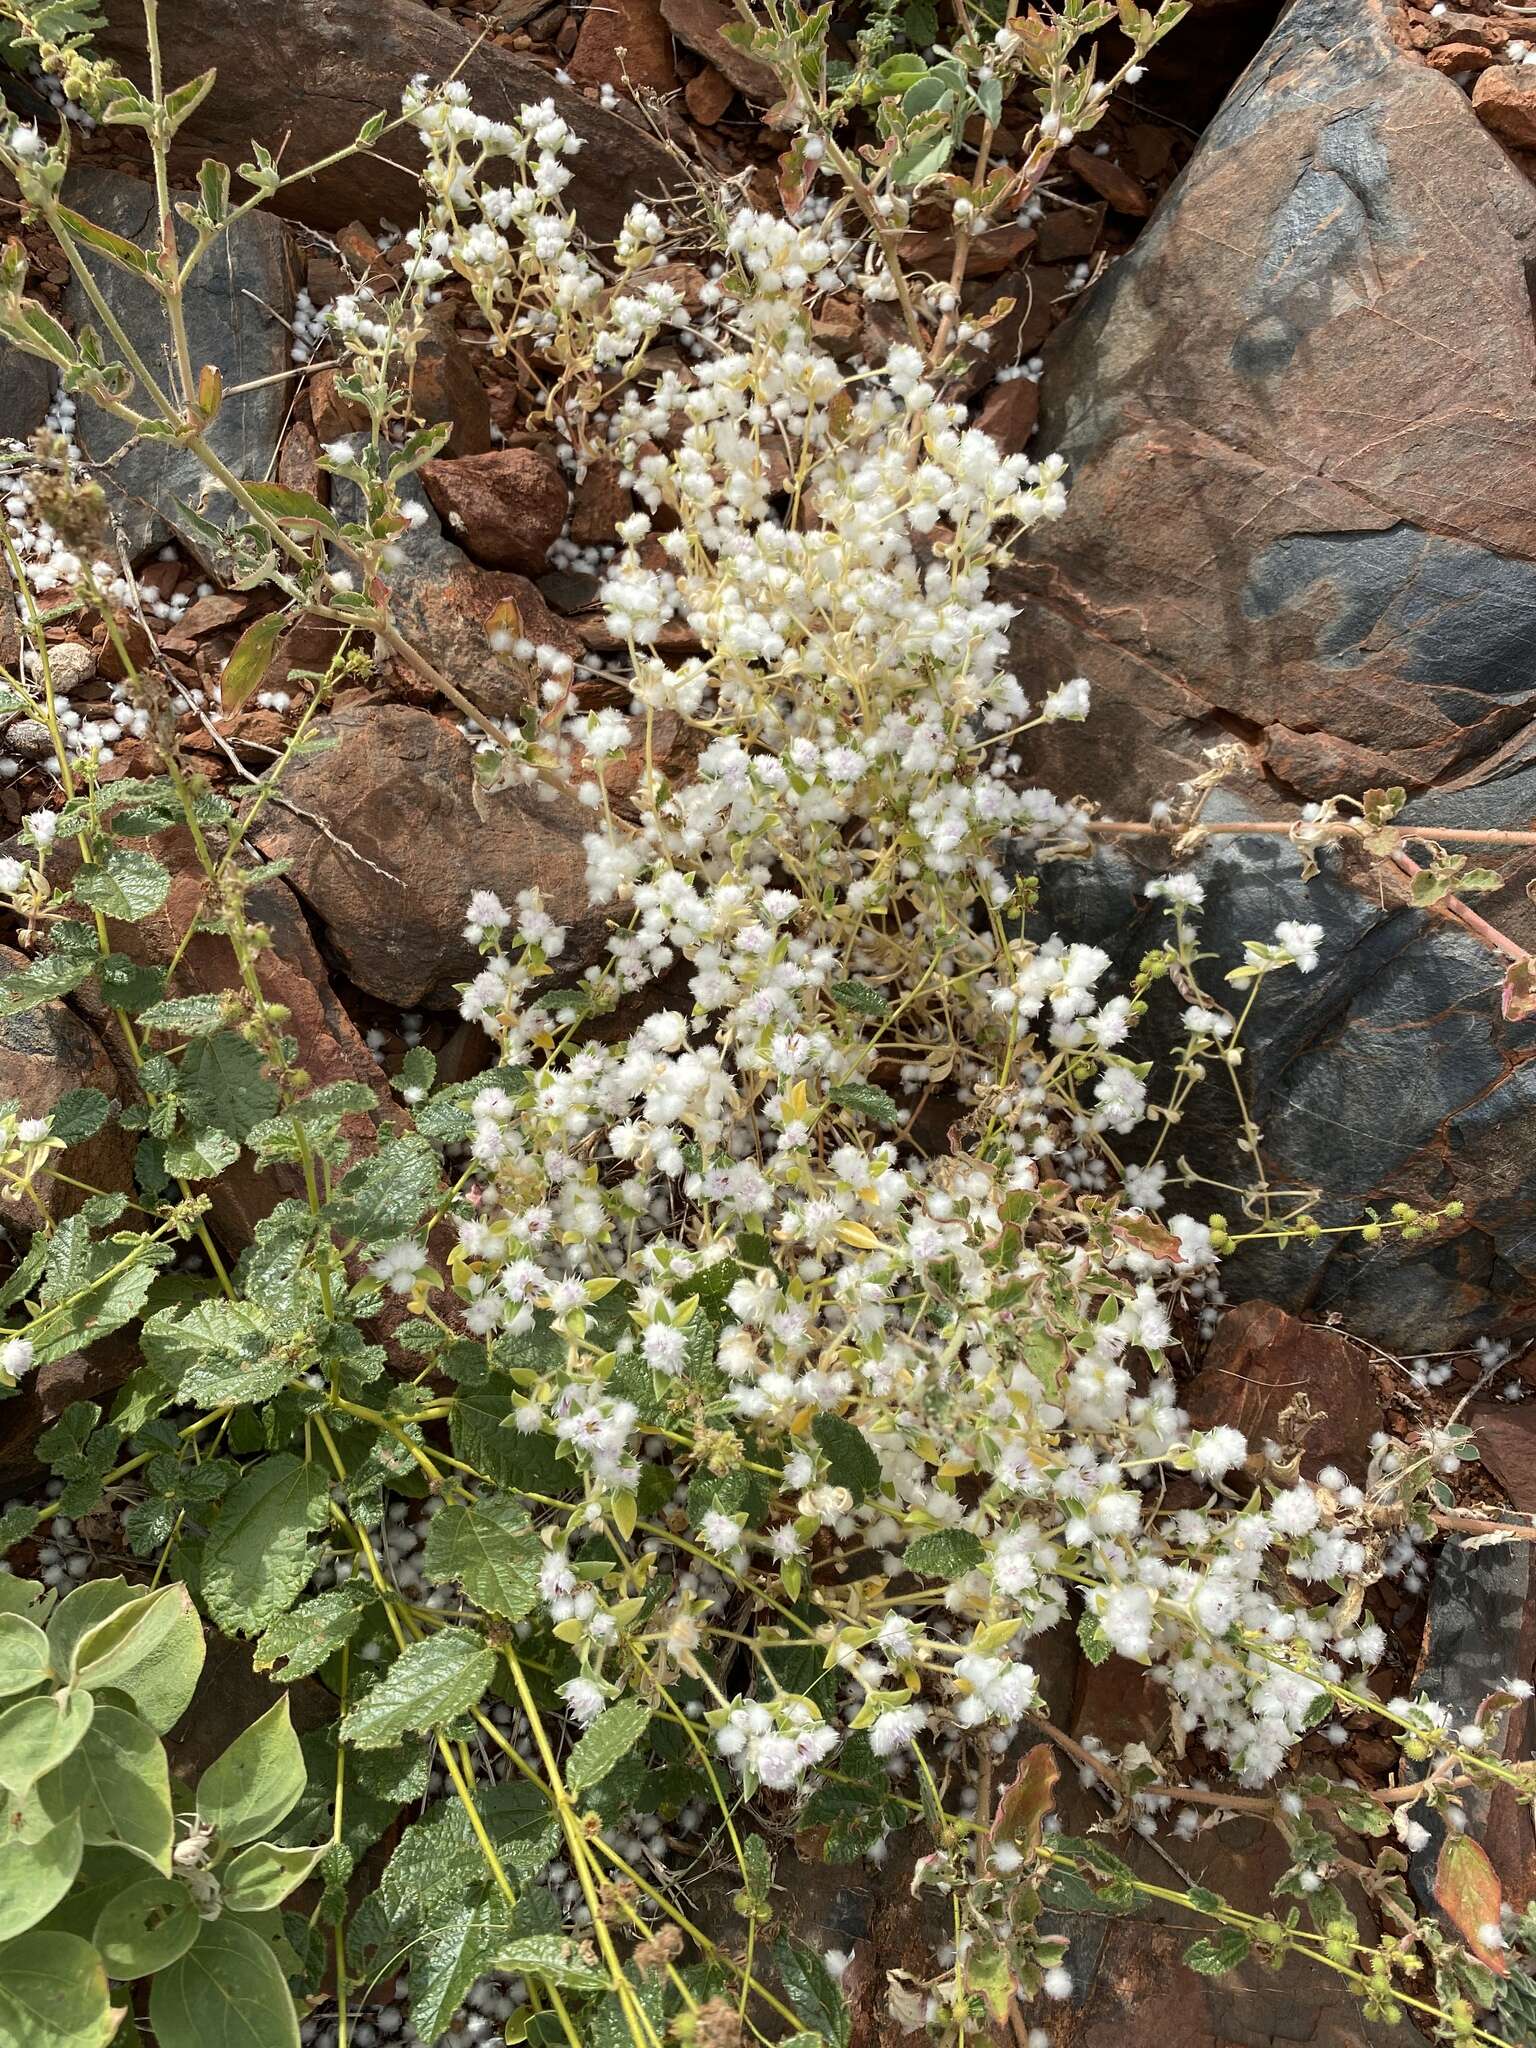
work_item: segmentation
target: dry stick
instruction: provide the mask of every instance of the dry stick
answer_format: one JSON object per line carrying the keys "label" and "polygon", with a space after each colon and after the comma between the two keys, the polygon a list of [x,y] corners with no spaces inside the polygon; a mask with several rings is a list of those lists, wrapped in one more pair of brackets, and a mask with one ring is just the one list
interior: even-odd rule
{"label": "dry stick", "polygon": [[[1084,829],[1095,836],[1177,838],[1187,836],[1236,836],[1240,835],[1293,836],[1299,827],[1310,837],[1339,838],[1359,836],[1353,822],[1311,825],[1310,821],[1196,821],[1187,825],[1089,818],[1081,821]],[[1394,826],[1389,829],[1408,839],[1449,843],[1523,846],[1536,849],[1536,830],[1460,828],[1419,828]]]}

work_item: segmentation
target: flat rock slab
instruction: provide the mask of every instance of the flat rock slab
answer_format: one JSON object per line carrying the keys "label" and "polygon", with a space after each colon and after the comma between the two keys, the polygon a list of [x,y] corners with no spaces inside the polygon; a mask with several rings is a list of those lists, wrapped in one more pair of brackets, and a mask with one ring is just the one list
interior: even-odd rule
{"label": "flat rock slab", "polygon": [[550,914],[568,927],[567,949],[556,964],[562,981],[602,956],[609,920],[586,903],[584,839],[593,817],[573,799],[523,789],[477,797],[470,745],[451,725],[422,710],[399,704],[356,700],[315,721],[314,737],[335,742],[327,751],[296,760],[283,780],[284,803],[268,809],[255,835],[266,856],[291,861],[286,878],[319,920],[344,972],[366,992],[407,1009],[421,1003],[452,1007],[457,985],[472,978],[482,964],[478,950],[462,936],[469,896],[476,888],[492,888],[510,908],[519,890],[538,887]]}
{"label": "flat rock slab", "polygon": [[[570,163],[575,176],[563,195],[589,233],[611,240],[632,202],[677,187],[679,173],[645,128],[563,86],[529,58],[474,38],[447,14],[408,0],[266,0],[257,8],[242,0],[161,0],[158,25],[167,74],[178,81],[215,66],[217,84],[179,133],[179,143],[194,165],[198,154],[210,153],[234,166],[250,158],[252,138],[282,151],[282,167],[292,171],[333,154],[377,111],[397,116],[403,89],[418,73],[439,81],[456,75],[468,85],[476,110],[499,120],[511,120],[523,105],[549,100],[588,146]],[[276,205],[286,215],[332,231],[357,218],[411,224],[423,210],[414,168],[422,159],[412,131],[391,132],[372,153],[345,161],[283,190]],[[147,78],[140,0],[106,0],[107,25],[93,45],[142,84]]]}
{"label": "flat rock slab", "polygon": [[[216,365],[227,391],[290,369],[291,336],[286,323],[294,296],[284,229],[268,215],[244,216],[209,252],[190,280],[184,303],[193,366]],[[126,424],[82,399],[76,423],[76,437],[109,486],[113,514],[135,559],[166,541],[178,527],[177,498],[218,522],[233,508],[194,454],[158,440],[131,440]],[[290,394],[285,383],[271,381],[226,397],[208,435],[219,457],[242,479],[263,479],[272,471]],[[72,172],[65,186],[66,201],[89,220],[143,247],[159,244],[154,190],[145,182],[105,168],[82,167]],[[93,253],[86,258],[94,279],[151,375],[169,391],[168,330],[162,304],[147,285]],[[76,331],[88,324],[96,328],[110,359],[116,351],[82,285],[74,279],[66,292],[65,309]],[[178,222],[178,246],[191,246],[192,229]]]}
{"label": "flat rock slab", "polygon": [[52,376],[49,366],[40,358],[31,356],[7,343],[0,342],[0,441],[27,441],[43,422],[51,399]]}

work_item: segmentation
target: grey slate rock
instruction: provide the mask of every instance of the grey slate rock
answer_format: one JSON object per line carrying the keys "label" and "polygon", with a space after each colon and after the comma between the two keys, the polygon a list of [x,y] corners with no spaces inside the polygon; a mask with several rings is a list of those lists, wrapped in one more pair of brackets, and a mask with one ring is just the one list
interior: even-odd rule
{"label": "grey slate rock", "polygon": [[[284,228],[273,218],[258,213],[241,219],[209,252],[190,282],[184,306],[194,369],[213,363],[221,372],[226,390],[289,369],[291,338],[285,323],[294,295]],[[154,439],[129,442],[126,425],[83,400],[77,415],[76,438],[93,462],[110,465],[102,472],[131,557],[139,559],[177,532],[176,497],[220,523],[230,512],[229,498],[210,483],[195,454]],[[208,435],[217,454],[243,479],[265,479],[274,464],[290,390],[280,381],[227,397]],[[91,167],[72,171],[64,192],[69,204],[86,217],[143,247],[157,240],[154,193],[147,183],[114,171]],[[92,275],[150,373],[166,387],[169,376],[169,341],[161,304],[148,287],[101,257],[88,257]],[[74,327],[102,325],[78,280],[66,291],[66,311]],[[178,221],[178,244],[190,247],[191,229]]]}

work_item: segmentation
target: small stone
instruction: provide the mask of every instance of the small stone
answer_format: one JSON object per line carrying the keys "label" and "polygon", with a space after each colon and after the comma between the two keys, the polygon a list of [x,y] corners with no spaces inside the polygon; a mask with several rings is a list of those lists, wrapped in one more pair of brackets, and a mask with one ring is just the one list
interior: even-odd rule
{"label": "small stone", "polygon": [[568,67],[577,84],[608,85],[616,90],[648,89],[663,93],[674,91],[677,85],[670,33],[662,17],[659,0],[592,0],[581,20]]}
{"label": "small stone", "polygon": [[568,616],[588,610],[596,603],[601,581],[594,575],[571,571],[550,571],[538,579],[537,586],[540,594],[556,613]]}
{"label": "small stone", "polygon": [[480,455],[428,462],[422,472],[422,484],[452,536],[474,560],[487,567],[515,570],[532,577],[544,573],[549,548],[562,532],[569,504],[565,481],[553,463],[528,448],[500,448]]}
{"label": "small stone", "polygon": [[1481,72],[1473,88],[1472,105],[1479,118],[1503,142],[1521,149],[1536,149],[1536,69],[1520,65],[1500,65]]}
{"label": "small stone", "polygon": [[721,120],[735,96],[735,87],[712,64],[706,63],[684,89],[685,103],[691,116],[703,126],[714,126]]}
{"label": "small stone", "polygon": [[96,656],[88,646],[76,641],[61,641],[50,645],[48,651],[48,667],[55,692],[69,694],[82,688],[95,677],[97,670]]}
{"label": "small stone", "polygon": [[1226,1313],[1184,1398],[1192,1429],[1208,1429],[1223,1423],[1240,1429],[1253,1447],[1276,1435],[1281,1413],[1304,1394],[1316,1415],[1327,1417],[1307,1437],[1300,1468],[1310,1478],[1327,1465],[1339,1465],[1352,1481],[1364,1481],[1371,1437],[1383,1427],[1383,1416],[1368,1352],[1340,1333],[1303,1322],[1272,1303],[1252,1300]]}
{"label": "small stone", "polygon": [[607,545],[615,542],[617,524],[634,510],[630,492],[621,482],[621,466],[616,459],[600,458],[589,462],[585,474],[575,487],[572,504],[570,537],[579,546]]}
{"label": "small stone", "polygon": [[1035,427],[1039,409],[1038,384],[1031,378],[1021,376],[997,383],[985,398],[975,421],[977,427],[991,436],[1005,453],[1014,454],[1023,452]]}
{"label": "small stone", "polygon": [[492,448],[489,397],[477,374],[470,352],[455,333],[452,311],[448,306],[437,306],[427,316],[428,332],[419,343],[410,379],[412,406],[421,419],[429,424],[449,423],[452,429],[442,453],[452,458],[480,454]]}
{"label": "small stone", "polygon": [[315,722],[314,735],[336,745],[292,763],[283,786],[292,808],[265,812],[256,837],[267,858],[292,860],[287,879],[319,919],[348,977],[374,997],[403,1006],[456,1004],[455,986],[479,971],[479,953],[461,934],[470,888],[490,887],[510,905],[520,889],[539,887],[551,916],[570,929],[559,972],[568,979],[602,956],[609,920],[587,906],[584,841],[592,816],[572,798],[524,788],[476,798],[472,749],[448,723],[411,706],[362,701],[344,704]]}
{"label": "small stone", "polygon": [[1080,259],[1090,254],[1098,244],[1107,208],[1102,203],[1091,207],[1061,206],[1046,214],[1037,225],[1037,243],[1039,256],[1044,262],[1053,263]]}
{"label": "small stone", "polygon": [[37,762],[52,758],[54,753],[53,741],[48,728],[42,721],[28,717],[17,719],[4,730],[4,751],[28,761]]}
{"label": "small stone", "polygon": [[739,91],[757,104],[770,105],[782,96],[777,76],[767,64],[727,41],[720,32],[739,18],[722,0],[660,0],[661,12],[676,38],[705,59]]}
{"label": "small stone", "polygon": [[318,443],[325,444],[356,434],[366,425],[367,416],[362,407],[340,395],[337,389],[338,373],[334,367],[328,366],[315,370],[307,385],[313,427]]}
{"label": "small stone", "polygon": [[1073,146],[1067,153],[1066,160],[1072,170],[1116,211],[1137,217],[1144,217],[1151,213],[1151,201],[1144,187],[1110,157],[1103,157],[1079,146]]}

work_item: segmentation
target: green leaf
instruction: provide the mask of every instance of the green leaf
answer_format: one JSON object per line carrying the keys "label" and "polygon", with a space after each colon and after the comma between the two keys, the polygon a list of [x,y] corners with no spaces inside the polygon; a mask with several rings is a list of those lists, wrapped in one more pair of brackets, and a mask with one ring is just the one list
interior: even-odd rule
{"label": "green leaf", "polygon": [[215,1177],[235,1163],[240,1153],[239,1141],[219,1129],[198,1132],[184,1132],[166,1141],[163,1156],[165,1171],[173,1177],[193,1181]]}
{"label": "green leaf", "polygon": [[269,667],[286,620],[282,611],[275,611],[256,621],[241,635],[222,672],[219,685],[221,706],[226,714],[238,709],[261,683]]}
{"label": "green leaf", "polygon": [[883,1125],[890,1126],[900,1122],[899,1106],[886,1090],[876,1085],[864,1083],[846,1083],[833,1087],[828,1094],[828,1102]]}
{"label": "green leaf", "polygon": [[524,1618],[537,1603],[539,1575],[546,1554],[524,1511],[515,1502],[493,1497],[470,1506],[446,1507],[429,1525],[424,1557],[427,1575],[437,1581],[456,1580],[475,1604],[493,1615],[512,1622]]}
{"label": "green leaf", "polygon": [[453,1720],[476,1704],[495,1676],[496,1656],[471,1630],[449,1629],[410,1645],[342,1721],[342,1739],[361,1748],[383,1748],[407,1733],[425,1731]]}
{"label": "green leaf", "polygon": [[29,1691],[48,1677],[50,1670],[50,1647],[44,1631],[19,1613],[0,1613],[0,1696],[9,1696]]}
{"label": "green leaf", "polygon": [[225,1632],[250,1635],[261,1632],[299,1596],[314,1567],[307,1535],[326,1521],[330,1494],[323,1473],[288,1453],[280,1453],[252,1467],[225,1499],[203,1556],[202,1592],[209,1614]]}
{"label": "green leaf", "polygon": [[789,2004],[804,2024],[822,2034],[834,2048],[848,2048],[852,2020],[841,1992],[819,1953],[787,1934],[774,1941],[773,1953]]}
{"label": "green leaf", "polygon": [[985,1561],[986,1551],[979,1539],[971,1532],[959,1529],[945,1529],[920,1536],[907,1545],[902,1557],[903,1568],[917,1575],[942,1578],[957,1578],[975,1569]]}
{"label": "green leaf", "polygon": [[1097,1617],[1086,1610],[1079,1615],[1076,1631],[1080,1646],[1088,1660],[1094,1666],[1102,1665],[1112,1653],[1112,1644]]}
{"label": "green leaf", "polygon": [[[400,1918],[416,1912],[432,1913],[446,1904],[473,1901],[486,1877],[483,1857],[464,1809],[454,1797],[437,1802],[406,1828],[380,1879],[379,1892],[392,1915]],[[504,1869],[512,1879],[531,1879],[544,1868],[557,1846],[560,1829],[547,1799],[525,1781],[475,1789],[482,1820]]]}
{"label": "green leaf", "polygon": [[40,1803],[53,1819],[76,1815],[86,1845],[129,1848],[169,1876],[174,1826],[167,1760],[157,1734],[133,1713],[101,1703],[73,1755],[43,1778],[36,1789]]}
{"label": "green leaf", "polygon": [[96,1922],[93,1941],[111,1979],[131,1979],[149,1975],[172,1964],[192,1947],[202,1924],[187,1886],[167,1877],[149,1877],[133,1885],[106,1904]]}
{"label": "green leaf", "polygon": [[[310,493],[275,483],[258,481],[246,484],[247,495],[264,510],[278,519],[319,525],[332,532],[336,531],[336,522],[329,510]],[[285,615],[280,612],[270,615],[280,629],[286,622]],[[269,620],[258,621],[258,626],[266,626]]]}
{"label": "green leaf", "polygon": [[242,1141],[255,1126],[272,1116],[280,1100],[279,1089],[262,1072],[261,1056],[256,1048],[230,1031],[220,1031],[196,1041],[182,1056],[177,1078],[177,1094],[190,1107],[201,1122]]}
{"label": "green leaf", "polygon": [[34,1930],[0,1948],[0,2048],[107,2048],[121,2015],[112,2008],[107,1980],[98,1957],[87,1942],[72,1934]]}
{"label": "green leaf", "polygon": [[150,854],[121,846],[111,850],[100,865],[82,868],[75,878],[73,893],[77,899],[110,918],[137,923],[161,907],[170,889],[170,872]]}
{"label": "green leaf", "polygon": [[142,278],[155,276],[155,266],[146,251],[133,242],[95,223],[68,207],[59,204],[58,213],[75,239],[107,256],[121,267]]}
{"label": "green leaf", "polygon": [[363,1620],[364,1608],[350,1588],[322,1592],[272,1622],[259,1641],[253,1659],[256,1670],[271,1672],[276,1682],[289,1683],[314,1673],[329,1657],[351,1640]]}
{"label": "green leaf", "polygon": [[641,1701],[629,1699],[620,1701],[599,1714],[573,1748],[565,1766],[566,1783],[573,1794],[579,1794],[599,1784],[637,1744],[650,1722],[652,1712]]}
{"label": "green leaf", "polygon": [[452,1907],[443,1919],[433,1921],[411,1950],[411,2025],[422,2042],[433,2043],[448,2031],[453,2015],[475,1981],[492,1969],[509,1936],[506,1906],[499,1896]]}
{"label": "green leaf", "polygon": [[286,1847],[263,1841],[242,1849],[220,1872],[222,1904],[227,1911],[256,1912],[279,1906],[298,1885],[304,1882],[332,1845],[329,1841],[303,1847]]}
{"label": "green leaf", "polygon": [[0,1840],[0,1940],[9,1941],[44,1919],[64,1897],[79,1870],[83,1853],[83,1841],[79,1822],[72,1814],[30,1843],[16,1833]]}
{"label": "green leaf", "polygon": [[237,1918],[224,1917],[201,1925],[196,1943],[186,1954],[155,1976],[149,1999],[149,2019],[159,2048],[300,2048],[300,2035],[293,2000],[283,1973],[267,1941]]}
{"label": "green leaf", "polygon": [[184,1038],[202,1037],[220,1028],[226,1012],[226,998],[215,994],[202,994],[170,999],[156,1003],[141,1012],[139,1020],[144,1027]]}
{"label": "green leaf", "polygon": [[840,1415],[828,1412],[816,1415],[812,1424],[813,1434],[826,1459],[830,1481],[851,1491],[855,1505],[879,1490],[881,1471],[878,1457],[861,1431]]}
{"label": "green leaf", "polygon": [[889,1013],[890,1001],[881,991],[870,984],[855,979],[832,984],[829,992],[835,1003],[858,1014],[879,1018]]}
{"label": "green leaf", "polygon": [[411,1135],[384,1143],[375,1157],[352,1169],[343,1179],[333,1206],[338,1229],[367,1245],[408,1237],[435,1199],[440,1183],[440,1168],[436,1153],[424,1139]]}
{"label": "green leaf", "polygon": [[1183,1963],[1203,1976],[1219,1976],[1236,1967],[1245,1960],[1251,1949],[1250,1937],[1240,1929],[1226,1928],[1212,1936],[1199,1938],[1183,1952]]}
{"label": "green leaf", "polygon": [[18,1701],[0,1715],[0,1784],[20,1797],[30,1792],[36,1783],[70,1756],[87,1734],[95,1705],[90,1693],[73,1691]]}
{"label": "green leaf", "polygon": [[562,1990],[599,1991],[608,1989],[609,1980],[605,1972],[595,1969],[584,1961],[574,1941],[558,1933],[526,1936],[501,1944],[496,1957],[496,1968],[506,1973],[529,1976]]}
{"label": "green leaf", "polygon": [[101,1090],[94,1088],[78,1088],[70,1091],[60,1098],[49,1113],[51,1135],[69,1146],[78,1144],[97,1134],[106,1122],[111,1106],[108,1098]]}
{"label": "green leaf", "polygon": [[[119,1670],[111,1681],[113,1689],[130,1697],[142,1718],[162,1734],[180,1718],[195,1691],[205,1655],[203,1631],[195,1609],[184,1589],[171,1588],[181,1594],[175,1624],[129,1668]],[[68,1670],[83,1636],[105,1617],[142,1598],[141,1590],[120,1577],[89,1582],[69,1594],[50,1617],[47,1630],[56,1669]]]}
{"label": "green leaf", "polygon": [[289,1699],[286,1695],[238,1736],[203,1774],[197,1788],[198,1820],[214,1826],[224,1846],[235,1846],[269,1836],[296,1804],[304,1789],[306,1772],[298,1739],[292,1728]]}
{"label": "green leaf", "polygon": [[[24,968],[0,980],[0,1016],[16,1015],[71,992],[82,985],[95,971],[99,963],[95,950],[87,952],[74,945],[60,942],[62,935],[69,927],[55,926],[52,951],[33,960]],[[81,926],[75,928],[85,932],[89,927]]]}
{"label": "green leaf", "polygon": [[172,1584],[130,1599],[85,1630],[74,1646],[69,1675],[71,1682],[92,1690],[121,1686],[123,1681],[140,1663],[152,1657],[177,1627],[181,1617],[190,1607],[190,1597],[184,1586]]}

